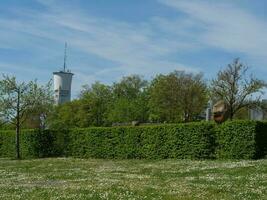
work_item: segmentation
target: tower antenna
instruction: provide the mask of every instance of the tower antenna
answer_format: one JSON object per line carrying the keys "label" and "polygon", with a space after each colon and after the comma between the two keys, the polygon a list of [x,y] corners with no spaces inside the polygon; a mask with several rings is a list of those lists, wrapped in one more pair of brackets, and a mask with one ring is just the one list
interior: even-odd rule
{"label": "tower antenna", "polygon": [[65,46],[64,57],[64,73],[66,71],[66,67],[67,53],[67,42],[65,42]]}

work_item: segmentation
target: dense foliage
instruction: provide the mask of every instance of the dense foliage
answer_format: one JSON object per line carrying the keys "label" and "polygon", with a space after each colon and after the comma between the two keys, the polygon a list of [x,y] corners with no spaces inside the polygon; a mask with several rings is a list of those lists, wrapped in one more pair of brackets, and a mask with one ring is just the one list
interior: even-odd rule
{"label": "dense foliage", "polygon": [[[262,92],[266,85],[264,81],[246,76],[247,68],[236,58],[233,63],[228,65],[226,69],[219,72],[216,79],[212,80],[212,86],[208,86],[201,73],[190,73],[182,71],[175,71],[165,75],[160,74],[149,81],[138,75],[127,76],[111,85],[96,82],[91,85],[84,85],[77,99],[60,105],[54,105],[53,94],[50,81],[46,86],[38,85],[36,80],[28,83],[18,83],[15,77],[2,76],[4,80],[0,80],[0,130],[16,129],[16,150],[17,158],[20,158],[20,143],[22,147],[22,151],[24,155],[38,156],[75,155],[81,157],[138,158],[208,158],[215,157],[214,152],[218,157],[227,158],[252,158],[261,156],[262,150],[259,146],[262,142],[256,138],[262,137],[261,131],[266,126],[252,123],[238,126],[227,124],[216,128],[216,146],[215,144],[215,129],[209,126],[196,124],[166,126],[166,125],[155,126],[155,124],[160,124],[202,121],[205,117],[205,111],[209,98],[214,103],[220,99],[226,104],[227,112],[231,119],[248,119],[249,109],[253,106],[258,109],[262,106],[266,111],[266,104],[260,104],[260,97],[255,98],[257,94]],[[2,135],[3,139],[0,143],[8,155],[12,148],[5,144],[13,141],[10,131]],[[24,128],[37,128],[50,130],[22,134],[22,142],[19,142],[20,138],[20,130]],[[145,125],[149,124],[154,126],[133,128],[132,127],[79,129],[79,128],[98,127],[126,126],[131,125]],[[241,141],[239,146],[231,137]],[[220,149],[215,150],[217,144]],[[58,146],[53,146],[55,141]]]}
{"label": "dense foliage", "polygon": [[177,122],[188,122],[198,120],[201,116],[207,104],[208,98],[207,86],[203,78],[202,74],[193,74],[180,71],[176,71],[166,75],[159,75],[150,82],[144,80],[141,76],[135,75],[124,77],[119,81],[110,86],[97,82],[91,85],[84,85],[79,98],[71,102],[55,107],[53,114],[50,115],[49,122],[50,128],[62,129],[62,127],[75,128],[95,127],[110,126],[119,123],[128,124],[134,121],[142,123],[158,122],[156,123],[166,122],[170,123]]}
{"label": "dense foliage", "polygon": [[214,136],[212,131],[213,125],[208,123],[200,123],[194,124],[163,125],[157,126],[133,127],[96,128],[82,129],[75,129],[70,131],[68,135],[69,139],[68,147],[69,147],[67,155],[82,157],[105,158],[145,158],[149,159],[170,158],[211,158],[213,155],[213,151],[212,147],[214,142]]}
{"label": "dense foliage", "polygon": [[175,71],[168,74],[160,74],[149,81],[138,75],[132,75],[124,77],[111,85],[106,85],[102,83],[96,82],[91,85],[85,85],[82,89],[79,98],[74,101],[55,107],[53,114],[49,118],[49,124],[50,128],[61,129],[62,127],[69,128],[104,127],[120,123],[126,125],[134,121],[141,123],[171,123],[199,121],[205,118],[205,110],[207,107],[209,98],[214,103],[221,100],[226,103],[228,110],[227,115],[232,119],[248,119],[248,112],[250,108],[260,107],[260,95],[266,86],[265,82],[248,75],[248,67],[241,63],[239,59],[235,59],[232,63],[226,66],[226,68],[218,72],[217,77],[212,80],[209,86],[201,73],[190,73],[182,71]]}
{"label": "dense foliage", "polygon": [[245,121],[229,121],[216,127],[217,136],[216,136],[218,148],[216,153],[218,158],[250,159],[263,157],[267,155],[267,122]]}
{"label": "dense foliage", "polygon": [[[45,157],[58,156],[62,156],[64,141],[64,136],[63,131],[59,132],[48,130],[32,130],[28,129],[30,130],[25,130],[21,131],[21,138],[20,142],[21,152],[21,156],[24,158]],[[15,131],[0,131],[0,157],[14,157],[15,153]]]}
{"label": "dense foliage", "polygon": [[204,110],[207,104],[208,99],[208,95],[207,86],[203,79],[202,74],[195,74],[186,73],[182,71],[176,71],[167,75],[159,75],[153,80],[149,89],[150,99],[149,104],[151,113],[150,116],[153,121],[164,122],[162,121],[173,122],[180,122],[184,121],[187,122],[196,120]]}
{"label": "dense foliage", "polygon": [[[21,133],[21,147],[22,157],[40,157],[63,156],[70,156],[86,158],[105,158],[126,159],[130,158],[159,159],[173,158],[200,159],[216,158],[221,159],[254,159],[261,158],[267,155],[267,123],[246,121],[232,121],[221,125],[217,125],[213,123],[203,123],[199,122],[195,123],[149,126],[131,127],[97,127],[93,128],[61,130],[52,131],[50,130],[40,131],[26,130]],[[14,135],[14,131],[0,131],[0,157],[13,157],[15,154]]]}

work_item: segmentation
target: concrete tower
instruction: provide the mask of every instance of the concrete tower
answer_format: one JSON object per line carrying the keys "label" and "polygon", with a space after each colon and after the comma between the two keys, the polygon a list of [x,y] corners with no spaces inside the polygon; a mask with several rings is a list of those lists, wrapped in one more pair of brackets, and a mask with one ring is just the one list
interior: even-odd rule
{"label": "concrete tower", "polygon": [[67,45],[65,42],[65,49],[64,62],[63,71],[53,72],[54,86],[54,94],[55,104],[59,105],[60,104],[67,102],[69,102],[71,99],[71,89],[72,77],[74,74],[69,71],[71,70],[66,70],[66,60],[67,56],[66,55]]}

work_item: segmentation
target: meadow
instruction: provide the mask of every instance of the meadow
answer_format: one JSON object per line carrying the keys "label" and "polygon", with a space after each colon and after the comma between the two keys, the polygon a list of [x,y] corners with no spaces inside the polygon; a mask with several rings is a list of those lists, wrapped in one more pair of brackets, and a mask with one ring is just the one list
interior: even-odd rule
{"label": "meadow", "polygon": [[19,199],[91,199],[95,200],[100,199],[163,199],[230,199],[267,199],[267,160],[246,160],[238,161],[202,160],[198,161],[186,160],[117,160],[62,158],[55,158],[24,160],[14,160],[1,158],[0,161],[0,199],[16,200]]}

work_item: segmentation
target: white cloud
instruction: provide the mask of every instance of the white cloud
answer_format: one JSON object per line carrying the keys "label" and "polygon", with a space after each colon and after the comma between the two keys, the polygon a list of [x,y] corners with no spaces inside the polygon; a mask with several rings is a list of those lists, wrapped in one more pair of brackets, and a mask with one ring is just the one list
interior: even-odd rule
{"label": "white cloud", "polygon": [[178,10],[177,11],[185,13],[190,20],[193,26],[199,27],[200,32],[195,32],[195,35],[204,46],[210,46],[223,49],[229,52],[238,52],[243,53],[251,58],[251,59],[260,60],[267,64],[266,54],[267,56],[267,23],[253,15],[248,11],[238,7],[232,2],[231,4],[227,3],[221,3],[224,1],[206,1],[192,0],[188,1],[182,0],[177,1],[175,0],[159,0],[159,2]]}
{"label": "white cloud", "polygon": [[[183,64],[172,60],[170,55],[177,55],[181,53],[189,55],[191,52],[200,51],[211,48],[218,48],[226,51],[244,53],[252,58],[266,61],[267,45],[266,37],[267,33],[266,23],[258,19],[242,9],[226,4],[209,1],[159,0],[162,4],[166,5],[186,14],[186,16],[167,18],[155,16],[141,23],[132,23],[128,22],[96,17],[84,12],[80,8],[66,4],[65,1],[44,0],[37,1],[47,8],[45,12],[39,12],[32,10],[21,10],[14,11],[20,17],[15,19],[0,19],[0,47],[15,49],[32,49],[39,53],[39,57],[30,64],[42,66],[49,62],[59,59],[58,63],[62,63],[63,45],[65,41],[69,42],[71,50],[76,52],[75,63],[71,61],[74,55],[70,55],[70,67],[75,74],[74,79],[74,94],[78,93],[82,84],[89,83],[99,80],[107,83],[118,80],[122,75],[135,74],[141,74],[148,78],[158,73],[166,73],[176,69],[178,70],[201,71],[201,69]],[[38,75],[38,66],[33,66],[27,69],[32,70],[32,76]],[[92,57],[92,60],[81,60],[77,51],[84,56]],[[95,64],[96,59],[102,60],[109,64]],[[51,65],[44,74],[49,75],[47,71],[52,70]]]}
{"label": "white cloud", "polygon": [[[156,18],[140,24],[133,24],[121,21],[94,17],[82,12],[81,10],[70,9],[63,5],[57,3],[60,1],[38,1],[46,7],[47,13],[40,13],[30,10],[18,11],[17,14],[22,15],[22,18],[14,20],[6,19],[1,19],[0,24],[7,32],[13,32],[12,40],[8,40],[8,45],[13,48],[24,46],[30,47],[33,49],[38,49],[43,53],[39,56],[45,59],[55,56],[59,57],[60,52],[53,48],[55,44],[63,43],[66,41],[70,42],[71,47],[85,54],[97,57],[111,63],[108,67],[103,66],[104,69],[96,69],[93,62],[89,63],[75,63],[75,65],[80,64],[84,66],[95,68],[95,72],[87,75],[80,71],[78,65],[76,72],[75,66],[71,66],[72,70],[76,74],[75,79],[80,82],[75,86],[75,90],[78,90],[79,86],[86,83],[90,83],[96,80],[113,79],[113,82],[123,75],[136,74],[141,74],[150,77],[158,73],[165,73],[174,70],[182,70],[195,71],[196,69],[168,60],[168,54],[195,48],[195,47],[181,39],[175,38],[170,34],[159,35],[155,29],[159,29],[157,23],[161,20]],[[48,47],[41,50],[37,41],[41,39],[50,40],[52,44],[47,43]],[[28,39],[28,41],[22,40],[23,37]],[[22,13],[26,13],[26,16]]]}

